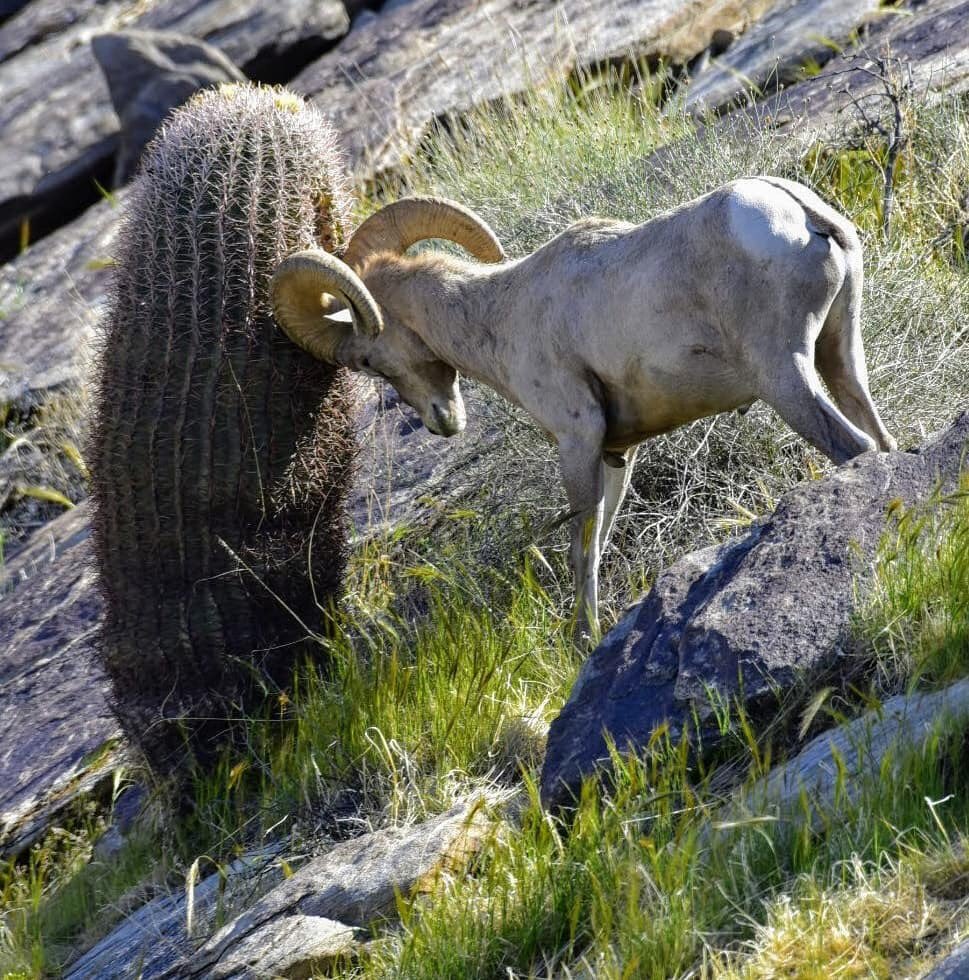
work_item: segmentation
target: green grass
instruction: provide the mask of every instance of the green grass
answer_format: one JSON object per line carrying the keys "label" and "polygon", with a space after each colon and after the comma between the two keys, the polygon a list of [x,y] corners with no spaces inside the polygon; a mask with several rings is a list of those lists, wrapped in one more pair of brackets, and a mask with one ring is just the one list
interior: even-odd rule
{"label": "green grass", "polygon": [[[520,831],[497,839],[477,875],[462,882],[428,908],[415,907],[403,933],[383,943],[360,971],[365,977],[501,977],[505,976],[674,977],[702,967],[710,977],[898,977],[931,961],[967,924],[966,840],[969,836],[969,768],[965,763],[966,725],[942,720],[922,746],[902,746],[864,778],[852,803],[843,793],[834,809],[818,809],[804,796],[791,814],[750,819],[717,832],[717,813],[724,800],[717,773],[695,768],[682,748],[659,742],[643,759],[617,760],[617,780],[608,794],[587,784],[575,819],[567,829],[545,815],[533,797]],[[858,626],[881,653],[878,643],[889,641],[898,676],[935,684],[969,674],[967,547],[969,500],[964,489],[926,509],[905,514],[887,535],[877,561],[876,586]],[[765,746],[738,738],[730,764],[748,769],[747,786],[765,771]]]}
{"label": "green grass", "polygon": [[5,454],[0,481],[0,537],[4,538],[11,554],[39,527],[73,506],[86,496],[88,473],[80,448],[85,438],[82,432],[87,404],[84,392],[64,391],[53,395],[42,407],[19,414],[13,405],[0,405],[0,454]]}
{"label": "green grass", "polygon": [[857,629],[863,648],[873,652],[887,688],[942,685],[969,675],[969,477],[965,477],[959,490],[939,496],[927,506],[895,510],[892,530],[887,532],[879,553],[876,575],[864,607],[859,611]]}
{"label": "green grass", "polygon": [[[818,970],[791,976],[819,976],[850,945],[872,971],[833,975],[893,977],[904,957],[932,958],[962,917],[926,894],[961,888],[958,855],[969,830],[969,773],[963,761],[966,731],[943,729],[924,746],[873,773],[852,805],[817,813],[805,800],[787,820],[749,821],[723,831],[710,831],[726,795],[720,769],[705,770],[661,736],[645,758],[617,760],[617,779],[607,793],[589,784],[569,828],[543,814],[532,789],[520,826],[496,837],[470,877],[406,911],[403,932],[380,942],[358,969],[366,977],[493,977],[518,976],[673,977],[705,963],[710,976],[772,976],[765,965],[803,949],[808,931],[817,939]],[[196,820],[139,840],[118,864],[87,864],[93,834],[58,834],[2,879],[8,927],[0,970],[18,965],[33,976],[59,962],[65,939],[109,921],[115,897],[146,873],[158,848],[184,867],[200,853],[228,856],[297,821],[303,839],[340,838],[370,827],[423,820],[483,785],[509,787],[536,778],[543,726],[569,690],[575,667],[563,618],[527,569],[519,580],[480,579],[420,563],[403,570],[387,561],[381,542],[361,551],[353,568],[357,587],[333,647],[334,669],[326,676],[309,669],[272,718],[250,721],[250,752],[227,759],[218,773],[199,782]],[[892,595],[893,654],[931,649],[938,634],[938,617],[927,615],[952,588],[951,564],[964,558],[965,497],[955,497],[923,516],[901,569],[892,531],[879,557],[876,594]],[[924,922],[945,924],[891,944],[879,916],[898,924],[914,893],[925,900]],[[755,781],[768,766],[766,746],[738,736],[726,761]],[[425,614],[414,622],[391,609],[395,591],[418,582]],[[826,928],[848,921],[854,931],[829,937]],[[898,523],[904,531],[917,523],[909,516]],[[899,901],[885,906],[893,887]]]}
{"label": "green grass", "polygon": [[[961,729],[941,735],[923,751],[905,753],[895,760],[898,784],[890,784],[877,773],[866,782],[853,807],[815,813],[806,801],[786,820],[755,821],[709,832],[720,798],[675,749],[659,747],[648,759],[621,764],[616,786],[607,797],[588,786],[575,818],[567,829],[551,820],[533,800],[518,831],[497,839],[481,862],[476,875],[460,881],[430,906],[414,907],[403,932],[382,942],[359,972],[363,977],[456,978],[579,976],[610,978],[683,976],[705,964],[714,976],[756,954],[760,933],[786,905],[807,916],[823,891],[829,904],[837,904],[864,880],[890,876],[892,868],[936,865],[959,852],[959,842],[969,831],[969,774],[962,756],[965,732]],[[892,948],[884,936],[868,937],[876,952],[881,941],[885,968],[868,975],[892,977],[901,956],[931,951],[942,937],[928,930],[913,937],[910,948]],[[823,970],[798,972],[804,953],[793,948],[780,972],[760,976],[821,976]],[[925,800],[939,800],[953,793],[952,799],[934,812]],[[839,950],[822,945],[830,969]],[[891,911],[907,911],[905,892]],[[863,933],[866,921],[858,914],[852,926]]]}
{"label": "green grass", "polygon": [[104,934],[125,912],[153,894],[148,881],[163,879],[167,860],[159,857],[158,841],[146,832],[132,834],[118,854],[106,860],[96,857],[94,847],[107,828],[108,816],[89,800],[19,861],[0,862],[0,977],[7,978],[57,975],[86,937]]}
{"label": "green grass", "polygon": [[386,596],[380,577],[387,574],[380,546],[372,545],[370,555],[358,559],[354,570],[378,603],[362,609],[363,587],[357,593],[357,606],[348,608],[328,649],[328,669],[306,668],[291,691],[279,698],[272,718],[248,720],[246,754],[226,759],[214,776],[199,781],[196,833],[212,848],[302,814],[325,814],[352,805],[352,821],[375,825],[409,823],[443,811],[478,785],[515,782],[520,764],[534,766],[542,750],[545,726],[560,706],[577,668],[564,621],[527,567],[518,582],[423,563],[393,570],[403,584],[420,586],[421,617],[416,621],[381,604]]}
{"label": "green grass", "polygon": [[[713,831],[730,770],[755,780],[780,748],[739,735],[709,772],[661,739],[643,759],[617,760],[617,779],[609,791],[588,786],[569,828],[543,815],[534,798],[544,727],[568,694],[577,666],[567,641],[570,586],[562,531],[548,529],[564,505],[551,450],[521,414],[490,395],[486,408],[506,433],[468,510],[423,540],[418,529],[359,547],[351,571],[348,601],[338,615],[327,672],[310,668],[259,717],[247,720],[248,746],[198,782],[192,819],[152,828],[109,868],[87,861],[99,828],[81,820],[0,874],[4,930],[0,935],[0,973],[56,971],[70,938],[103,928],[120,896],[164,852],[156,876],[187,867],[203,853],[216,865],[272,834],[301,851],[374,827],[422,820],[483,785],[530,793],[519,824],[496,837],[468,877],[406,909],[403,929],[377,942],[355,970],[365,977],[770,977],[900,976],[938,954],[960,926],[965,839],[969,839],[969,789],[962,730],[946,730],[895,762],[890,779],[875,772],[850,807],[814,814],[807,803],[784,820],[756,820]],[[969,113],[960,101],[905,106],[911,139],[896,173],[896,207],[890,239],[881,236],[880,146],[811,146],[768,133],[741,140],[694,132],[682,117],[603,79],[488,107],[442,125],[426,139],[403,183],[377,190],[446,194],[474,206],[494,225],[512,255],[525,254],[579,216],[596,213],[639,221],[745,173],[775,173],[809,182],[858,222],[866,242],[865,337],[875,399],[904,446],[948,423],[969,387],[969,309],[961,200],[969,167]],[[603,579],[607,623],[667,563],[692,547],[722,539],[771,509],[786,488],[825,469],[824,461],[760,405],[748,415],[700,422],[645,446]],[[897,517],[879,556],[874,586],[857,622],[860,653],[875,661],[884,693],[908,684],[940,684],[967,673],[967,497],[957,495],[928,510]]]}

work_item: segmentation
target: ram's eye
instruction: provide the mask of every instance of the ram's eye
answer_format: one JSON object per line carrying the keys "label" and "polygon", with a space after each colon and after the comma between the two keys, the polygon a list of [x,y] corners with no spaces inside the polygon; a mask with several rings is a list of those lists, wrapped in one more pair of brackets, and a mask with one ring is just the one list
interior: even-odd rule
{"label": "ram's eye", "polygon": [[372,368],[368,358],[364,358],[361,362],[361,367],[368,370]]}

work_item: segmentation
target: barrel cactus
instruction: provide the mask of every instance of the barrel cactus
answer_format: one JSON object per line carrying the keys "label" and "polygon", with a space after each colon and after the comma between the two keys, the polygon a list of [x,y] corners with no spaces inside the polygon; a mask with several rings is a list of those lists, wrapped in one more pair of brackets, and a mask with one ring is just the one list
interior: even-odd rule
{"label": "barrel cactus", "polygon": [[324,116],[283,90],[234,84],[200,94],[174,114],[150,147],[125,205],[114,273],[114,286],[102,336],[91,452],[95,550],[107,612],[99,649],[113,688],[114,712],[154,769],[166,774],[185,763],[207,764],[224,741],[231,715],[260,704],[266,691],[285,684],[298,664],[318,650],[327,599],[339,590],[346,559],[345,507],[354,461],[354,390],[349,376],[302,351],[274,324],[268,291],[274,269],[287,252],[308,247],[342,248],[347,217],[346,181],[335,135]]}

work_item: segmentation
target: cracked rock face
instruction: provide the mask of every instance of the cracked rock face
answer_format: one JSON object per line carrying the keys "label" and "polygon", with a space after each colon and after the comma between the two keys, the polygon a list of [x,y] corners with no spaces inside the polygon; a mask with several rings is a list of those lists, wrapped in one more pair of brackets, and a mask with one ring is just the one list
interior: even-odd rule
{"label": "cracked rock face", "polygon": [[806,64],[822,65],[832,57],[837,45],[847,45],[852,33],[864,25],[880,7],[879,0],[777,0],[767,13],[706,67],[694,74],[687,89],[686,108],[699,116],[708,110],[721,108],[736,100],[753,86],[764,92],[771,92],[796,80]]}
{"label": "cracked rock face", "polygon": [[826,131],[842,131],[862,122],[860,108],[875,116],[887,110],[880,79],[867,69],[871,58],[889,58],[896,66],[905,66],[906,80],[910,78],[914,91],[924,93],[946,91],[954,95],[969,90],[969,5],[963,0],[941,0],[918,5],[904,15],[886,16],[873,24],[861,58],[849,49],[827,63],[819,74],[770,97],[755,106],[754,114],[763,123],[795,136],[807,123],[807,130],[815,136]]}
{"label": "cracked rock face", "polygon": [[485,0],[471,4],[463,0],[411,0],[388,8],[378,17],[365,19],[332,51],[317,60],[292,81],[292,86],[330,114],[345,141],[351,172],[367,179],[396,168],[406,160],[434,120],[532,87],[536,82],[564,79],[573,69],[628,57],[684,63],[705,49],[718,31],[737,29],[766,6],[762,0],[718,0],[706,4],[690,0]]}
{"label": "cracked rock face", "polygon": [[968,412],[943,433],[915,452],[868,453],[842,466],[821,480],[804,482],[784,496],[775,511],[741,539],[687,555],[662,573],[651,592],[628,611],[583,667],[570,698],[551,727],[541,784],[543,800],[551,807],[567,803],[585,777],[608,765],[607,736],[621,750],[642,751],[656,728],[666,722],[675,736],[710,716],[709,691],[724,700],[740,698],[753,713],[765,710],[786,692],[805,685],[836,662],[850,627],[855,582],[867,574],[886,523],[889,506],[898,501],[907,506],[929,498],[940,481],[950,486],[957,480],[969,436]]}
{"label": "cracked rock face", "polygon": [[150,4],[147,10],[127,0],[107,0],[98,4],[83,3],[75,20],[56,17],[48,34],[41,21],[19,41],[11,37],[17,26],[24,32],[36,6],[30,3],[19,17],[0,27],[0,53],[5,43],[19,51],[0,64],[0,129],[5,134],[0,151],[0,246],[11,252],[21,220],[32,215],[36,224],[57,223],[57,211],[71,207],[71,198],[89,191],[91,176],[99,176],[103,184],[111,179],[104,172],[119,145],[118,126],[106,83],[97,65],[89,42],[92,34],[121,27],[180,32],[208,42],[251,77],[275,79],[281,62],[292,59],[291,74],[346,33],[350,21],[341,0],[278,0],[270,5],[256,0],[167,0]]}
{"label": "cracked rock face", "polygon": [[480,800],[459,804],[441,816],[415,826],[377,831],[334,846],[270,891],[256,904],[218,931],[195,955],[171,969],[170,978],[209,977],[310,976],[312,963],[351,955],[364,931],[379,923],[396,919],[397,898],[431,891],[444,875],[461,874],[496,825],[479,805]]}
{"label": "cracked rock face", "polygon": [[83,506],[52,522],[14,559],[0,567],[0,753],[0,855],[7,857],[20,853],[44,833],[52,820],[73,800],[105,779],[120,760],[120,732],[107,704],[108,681],[94,656],[94,638],[101,611],[89,557],[87,517]]}
{"label": "cracked rock face", "polygon": [[[242,856],[221,872],[212,873],[194,887],[192,905],[192,927],[189,931],[188,898],[183,889],[160,895],[130,914],[112,931],[71,965],[65,975],[68,980],[129,980],[134,977],[150,980],[161,977],[191,955],[200,938],[212,930],[220,915],[236,912],[253,902],[283,879],[281,865],[276,859],[280,847],[271,846]],[[275,964],[271,950],[265,950],[266,958]],[[182,980],[187,974],[176,972],[171,975]]]}

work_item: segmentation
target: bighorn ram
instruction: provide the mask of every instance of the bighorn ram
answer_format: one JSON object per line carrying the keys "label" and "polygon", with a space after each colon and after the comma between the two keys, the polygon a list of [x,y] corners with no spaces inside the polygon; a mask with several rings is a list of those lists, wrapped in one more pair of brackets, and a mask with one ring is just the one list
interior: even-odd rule
{"label": "bighorn ram", "polygon": [[[383,377],[416,409],[431,432],[453,436],[466,424],[457,372],[490,386],[526,410],[558,445],[559,462],[571,512],[571,563],[576,577],[578,629],[597,633],[597,571],[599,558],[628,485],[637,446],[645,439],[706,416],[765,400],[798,433],[838,464],[866,450],[895,448],[870,397],[860,327],[862,252],[854,226],[803,185],[771,177],[742,178],[639,226],[603,219],[581,220],[526,258],[499,264],[478,264],[435,252],[407,257],[404,250],[421,238],[451,239],[484,263],[501,262],[502,248],[488,226],[461,206],[430,199],[410,199],[385,208],[360,225],[341,260],[320,250],[303,251],[282,261],[273,280],[276,320],[295,342],[320,358]],[[324,314],[343,305],[342,321]],[[838,407],[823,393],[819,372]]]}

